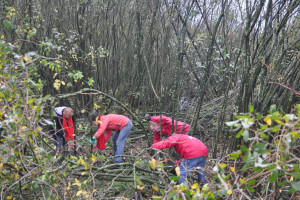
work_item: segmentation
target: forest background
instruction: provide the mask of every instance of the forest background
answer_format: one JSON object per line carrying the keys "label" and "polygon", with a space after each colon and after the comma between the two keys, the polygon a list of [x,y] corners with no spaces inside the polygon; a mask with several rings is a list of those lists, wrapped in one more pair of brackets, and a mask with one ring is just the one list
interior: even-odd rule
{"label": "forest background", "polygon": [[[125,198],[145,199],[152,198],[183,199],[202,198],[257,199],[292,198],[299,197],[300,186],[299,177],[299,119],[300,111],[299,100],[300,92],[299,47],[299,0],[151,0],[129,0],[125,1],[109,0],[1,0],[0,5],[0,55],[1,155],[0,166],[1,190],[0,199],[82,199]],[[162,159],[154,161],[147,149],[153,140],[143,116],[147,113],[154,115],[166,115],[193,125],[192,135],[200,139],[209,147],[209,158],[206,171],[210,182],[209,186],[201,189],[195,182],[181,186],[171,184],[177,178],[169,174],[163,161],[169,154],[158,152]],[[111,148],[101,152],[93,151],[88,140],[94,130],[89,121],[90,114],[96,111],[101,114],[116,113],[125,115],[132,119],[135,125],[125,149],[126,160],[124,170],[110,170]],[[45,127],[51,117],[53,108],[62,105],[73,107],[76,117],[76,154],[66,157],[60,166],[56,164],[62,157],[53,155],[53,142]]]}

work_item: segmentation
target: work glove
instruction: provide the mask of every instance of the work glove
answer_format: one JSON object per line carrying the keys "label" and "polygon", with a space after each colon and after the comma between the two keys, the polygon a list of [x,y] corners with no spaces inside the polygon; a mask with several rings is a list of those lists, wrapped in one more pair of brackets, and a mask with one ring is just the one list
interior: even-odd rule
{"label": "work glove", "polygon": [[151,117],[148,113],[147,115],[146,113],[145,118],[147,121],[151,121]]}
{"label": "work glove", "polygon": [[93,144],[95,144],[96,139],[97,141],[96,137],[92,137],[91,142]]}

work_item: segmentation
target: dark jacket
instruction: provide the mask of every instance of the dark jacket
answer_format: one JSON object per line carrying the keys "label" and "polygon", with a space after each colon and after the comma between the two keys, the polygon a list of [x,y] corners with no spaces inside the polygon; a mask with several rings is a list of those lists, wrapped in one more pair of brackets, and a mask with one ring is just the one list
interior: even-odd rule
{"label": "dark jacket", "polygon": [[[54,138],[54,139],[59,136],[60,137],[63,139],[63,145],[65,145],[66,144],[65,133],[63,129],[63,118],[62,114],[64,109],[68,107],[58,107],[54,109],[54,111],[53,115],[52,120],[54,123],[54,125],[51,125],[50,129],[50,133]],[[72,118],[74,126],[75,128],[75,118],[73,114]]]}

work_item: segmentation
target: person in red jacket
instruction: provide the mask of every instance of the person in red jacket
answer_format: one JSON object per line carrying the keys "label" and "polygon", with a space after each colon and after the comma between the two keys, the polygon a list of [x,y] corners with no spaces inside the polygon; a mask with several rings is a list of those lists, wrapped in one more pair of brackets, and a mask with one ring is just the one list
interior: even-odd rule
{"label": "person in red jacket", "polygon": [[152,144],[151,148],[156,149],[162,149],[174,147],[175,151],[183,158],[181,162],[180,169],[180,177],[179,182],[181,183],[185,181],[187,176],[188,171],[190,171],[196,168],[198,172],[198,181],[204,185],[205,184],[206,184],[205,172],[203,170],[205,166],[206,162],[206,159],[208,155],[207,148],[204,143],[203,143],[198,139],[194,137],[186,135],[180,134],[174,134],[166,139],[154,144]]}
{"label": "person in red jacket", "polygon": [[[188,134],[191,130],[191,128],[189,124],[179,121],[174,120],[173,123],[173,133],[172,131],[172,119],[166,116],[149,116],[149,114],[146,114],[145,117],[146,120],[150,122],[150,128],[151,130],[154,134],[153,139],[153,143],[156,143],[160,141],[161,140],[160,127],[159,125],[161,125],[161,129],[162,135],[168,137],[172,135],[174,133],[181,134]],[[177,124],[176,132],[175,130],[176,122]]]}
{"label": "person in red jacket", "polygon": [[69,148],[73,148],[74,134],[75,131],[74,128],[75,121],[74,116],[74,111],[69,107],[61,106],[63,107],[56,107],[54,110],[52,119],[54,123],[53,125],[49,125],[49,129],[50,133],[54,139],[56,148],[56,153],[60,152],[63,147],[68,146]]}
{"label": "person in red jacket", "polygon": [[[115,130],[113,137],[114,156],[115,156],[113,160],[115,163],[121,163],[122,159],[121,155],[123,154],[125,142],[133,126],[131,120],[125,116],[116,114],[99,115],[98,113],[94,113],[92,116],[92,120],[93,124],[98,125],[98,129],[91,141],[94,144],[97,139],[97,146],[100,150],[104,148],[100,148],[100,145],[105,148],[105,143],[110,139],[112,132],[112,130]],[[106,133],[104,137],[104,132]]]}

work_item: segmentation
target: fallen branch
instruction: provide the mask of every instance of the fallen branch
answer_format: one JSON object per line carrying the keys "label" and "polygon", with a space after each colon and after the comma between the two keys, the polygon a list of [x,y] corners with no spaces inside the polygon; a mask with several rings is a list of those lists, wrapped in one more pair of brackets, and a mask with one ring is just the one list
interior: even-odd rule
{"label": "fallen branch", "polygon": [[293,91],[294,94],[298,96],[300,96],[300,92],[297,91],[290,87],[284,85],[280,83],[274,82],[268,82],[271,84],[276,84],[281,86],[289,90]]}

